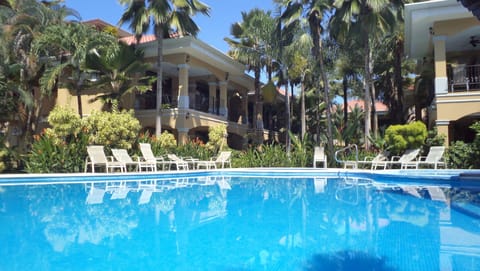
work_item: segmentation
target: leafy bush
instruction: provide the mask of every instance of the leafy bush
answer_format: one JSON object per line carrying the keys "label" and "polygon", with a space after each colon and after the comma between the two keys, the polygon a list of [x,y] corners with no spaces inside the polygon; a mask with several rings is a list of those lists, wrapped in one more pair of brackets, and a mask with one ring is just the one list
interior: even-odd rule
{"label": "leafy bush", "polygon": [[[165,130],[158,138],[156,136],[152,135],[148,132],[140,135],[137,142],[144,143],[148,143],[151,145],[152,151],[156,156],[161,156],[170,153],[175,152],[177,146],[177,142],[173,134]],[[139,156],[140,154],[138,149]]]}
{"label": "leafy bush", "polygon": [[137,138],[140,127],[139,121],[133,117],[133,113],[125,111],[121,112],[116,111],[112,112],[97,112],[82,120],[79,117],[74,111],[56,106],[49,115],[48,120],[51,128],[46,129],[44,134],[35,136],[31,151],[26,155],[25,162],[27,171],[38,173],[57,172],[61,173],[66,172],[78,172],[83,171],[84,160],[87,155],[85,147],[89,144],[95,144],[104,145],[108,148],[116,147],[130,149]]}
{"label": "leafy bush", "polygon": [[32,145],[32,150],[26,155],[25,163],[27,172],[32,173],[64,173],[79,172],[83,171],[84,161],[86,155],[86,147],[88,143],[88,136],[80,132],[78,135],[70,137],[68,141],[63,140],[56,136],[46,132],[43,136],[34,136],[35,139]]}
{"label": "leafy bush", "polygon": [[472,150],[473,154],[472,155],[473,167],[476,168],[480,168],[480,159],[478,159],[480,156],[480,121],[478,122],[476,122],[469,127],[475,131],[475,136],[474,140],[472,144]]}
{"label": "leafy bush", "polygon": [[214,153],[213,150],[206,147],[206,144],[199,140],[191,140],[193,141],[189,141],[185,144],[180,146],[178,146],[176,151],[179,156],[186,157],[192,157],[197,158],[201,160],[208,160],[212,157],[216,155],[218,153]]}
{"label": "leafy bush", "polygon": [[104,145],[111,148],[115,147],[118,148],[131,149],[133,144],[138,136],[141,126],[138,120],[134,116],[132,111],[123,111],[119,112],[114,110],[113,112],[102,112],[94,111],[89,117],[85,118],[83,124],[89,137],[89,143],[92,144]]}
{"label": "leafy bush", "polygon": [[387,128],[385,134],[385,140],[388,147],[386,148],[393,154],[400,154],[408,149],[417,148],[421,147],[427,137],[427,129],[424,123],[420,121],[416,121],[411,123],[403,125],[392,125]]}
{"label": "leafy bush", "polygon": [[474,151],[471,144],[464,143],[463,141],[456,141],[451,144],[448,149],[446,154],[447,156],[447,160],[448,168],[459,169],[469,169],[474,168],[474,164],[476,161],[474,154]]}
{"label": "leafy bush", "polygon": [[292,165],[294,165],[300,167],[306,167],[307,165],[311,165],[313,160],[313,153],[309,148],[310,142],[307,136],[305,136],[302,140],[289,131],[289,135],[292,141],[292,150],[290,160]]}
{"label": "leafy bush", "polygon": [[2,172],[6,170],[7,166],[5,160],[5,159],[8,155],[8,153],[6,149],[0,149],[0,172]]}
{"label": "leafy bush", "polygon": [[65,139],[66,137],[78,134],[80,131],[82,126],[82,122],[80,116],[72,109],[64,108],[57,105],[50,113],[48,117],[48,122],[52,128],[47,129],[45,133],[51,133],[51,136]]}
{"label": "leafy bush", "polygon": [[209,135],[208,133],[209,140],[207,144],[206,143],[206,147],[215,153],[217,153],[228,148],[228,145],[226,141],[227,135],[227,128],[225,124],[220,124],[218,125],[209,127]]}
{"label": "leafy bush", "polygon": [[428,154],[430,147],[435,146],[442,146],[445,144],[446,136],[442,134],[440,135],[439,135],[436,127],[433,129],[428,131],[428,133],[427,137],[423,146],[422,154],[424,155]]}
{"label": "leafy bush", "polygon": [[268,144],[266,145],[260,145],[255,148],[250,148],[235,155],[235,159],[232,159],[232,167],[242,167],[246,168],[257,167],[289,167],[290,165],[289,159],[283,146],[276,144]]}

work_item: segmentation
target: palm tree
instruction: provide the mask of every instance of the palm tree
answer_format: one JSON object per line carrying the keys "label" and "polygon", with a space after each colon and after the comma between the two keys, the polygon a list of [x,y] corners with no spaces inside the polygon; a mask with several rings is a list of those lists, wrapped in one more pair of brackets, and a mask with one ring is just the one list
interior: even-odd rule
{"label": "palm tree", "polygon": [[135,91],[145,92],[151,85],[151,77],[141,77],[151,65],[142,61],[143,57],[143,52],[134,48],[124,43],[120,43],[118,47],[106,48],[108,50],[100,51],[95,50],[87,55],[86,63],[86,67],[96,74],[99,74],[97,78],[91,82],[90,87],[103,90],[105,94],[97,97],[114,107],[118,107],[122,108],[121,99],[125,94]]}
{"label": "palm tree", "polygon": [[274,36],[275,26],[275,20],[271,17],[270,12],[266,12],[260,9],[254,9],[248,12],[242,12],[242,21],[232,24],[230,32],[234,39],[226,38],[224,39],[230,46],[229,54],[235,59],[248,66],[249,71],[253,71],[254,75],[255,103],[253,117],[253,127],[258,130],[263,130],[263,103],[261,97],[260,79],[262,68],[266,66],[269,79],[271,81],[272,67],[272,62],[274,53],[274,49],[271,42]]}
{"label": "palm tree", "polygon": [[[4,32],[2,34],[2,44],[8,51],[4,64],[8,66],[9,79],[13,83],[17,92],[22,93],[21,98],[16,101],[17,105],[17,112],[20,117],[25,133],[23,135],[26,139],[30,139],[29,136],[37,130],[39,118],[44,98],[49,96],[50,92],[44,92],[39,87],[39,81],[45,70],[42,61],[45,60],[38,56],[33,48],[34,41],[43,35],[46,28],[50,25],[60,23],[69,15],[76,16],[77,13],[61,4],[61,1],[46,1],[40,2],[33,0],[13,1],[7,0],[9,8],[0,7],[1,14],[0,15]],[[28,140],[23,142],[28,143]]]}
{"label": "palm tree", "polygon": [[296,0],[279,0],[280,4],[287,6],[282,16],[287,24],[293,21],[301,19],[301,16],[305,16],[309,25],[310,34],[312,38],[313,44],[312,52],[319,69],[323,90],[324,90],[323,97],[326,104],[327,128],[327,149],[329,154],[328,157],[333,157],[333,137],[331,113],[330,88],[326,68],[324,61],[323,34],[323,23],[324,15],[332,8],[329,0],[304,0],[300,1]]}
{"label": "palm tree", "polygon": [[196,36],[199,30],[192,18],[195,14],[200,13],[208,16],[210,8],[199,0],[178,1],[170,0],[118,0],[122,5],[126,5],[126,9],[119,22],[120,25],[127,23],[137,37],[138,42],[142,35],[148,32],[153,23],[155,36],[157,41],[157,74],[156,121],[156,134],[158,137],[161,133],[161,118],[162,96],[163,68],[162,64],[163,60],[163,40],[170,29],[173,29],[181,35],[191,35]]}
{"label": "palm tree", "polygon": [[395,16],[392,1],[386,0],[335,0],[333,5],[336,7],[335,13],[332,18],[331,24],[336,25],[343,25],[345,30],[350,34],[350,38],[355,38],[361,40],[363,45],[364,63],[364,89],[365,131],[364,136],[365,148],[369,149],[369,143],[368,138],[370,137],[371,125],[371,108],[374,103],[372,103],[372,81],[373,63],[372,52],[371,48],[373,40],[378,38],[391,29],[392,23]]}
{"label": "palm tree", "polygon": [[299,23],[292,29],[293,33],[290,34],[293,36],[292,42],[284,49],[284,61],[289,68],[288,71],[289,80],[294,84],[300,84],[300,105],[301,139],[304,140],[306,133],[306,115],[305,104],[306,78],[313,71],[311,69],[313,62],[310,56],[310,51],[313,45],[312,39],[308,32],[308,25],[303,20],[299,20]]}
{"label": "palm tree", "polygon": [[52,25],[47,27],[44,34],[36,40],[35,46],[38,54],[45,58],[55,58],[55,62],[48,66],[45,73],[41,79],[41,88],[45,91],[50,91],[55,87],[61,75],[66,75],[59,81],[76,94],[77,98],[78,114],[83,117],[82,100],[82,91],[90,87],[88,82],[91,78],[91,74],[87,71],[86,64],[87,55],[96,50],[100,51],[105,48],[117,46],[117,41],[114,36],[106,32],[99,31],[92,27],[81,23],[65,23]]}

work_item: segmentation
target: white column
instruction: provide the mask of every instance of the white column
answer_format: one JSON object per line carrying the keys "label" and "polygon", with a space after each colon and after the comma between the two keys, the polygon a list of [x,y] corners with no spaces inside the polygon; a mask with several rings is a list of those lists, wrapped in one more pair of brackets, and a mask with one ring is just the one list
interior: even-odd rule
{"label": "white column", "polygon": [[215,82],[210,82],[208,83],[209,87],[209,107],[208,112],[213,114],[215,111],[215,105],[216,95],[217,85],[219,85]]}
{"label": "white column", "polygon": [[189,99],[188,92],[189,88],[188,83],[189,72],[188,74],[189,65],[185,64],[180,64],[179,66],[178,64],[179,71],[179,75],[178,96],[178,108],[181,109],[188,109],[189,107]]}
{"label": "white column", "polygon": [[220,101],[219,112],[221,116],[228,117],[227,98],[227,91],[228,91],[227,87],[228,85],[227,81],[223,81],[219,83],[220,89]]}
{"label": "white column", "polygon": [[433,36],[434,48],[435,72],[435,94],[444,94],[448,93],[448,84],[446,60],[446,36]]}

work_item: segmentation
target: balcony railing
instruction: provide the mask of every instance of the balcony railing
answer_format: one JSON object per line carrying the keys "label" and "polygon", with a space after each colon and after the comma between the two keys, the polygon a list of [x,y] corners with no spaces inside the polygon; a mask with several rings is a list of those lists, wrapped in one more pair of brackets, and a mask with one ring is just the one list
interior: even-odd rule
{"label": "balcony railing", "polygon": [[476,90],[480,90],[480,65],[472,65],[458,64],[454,66],[452,65],[449,69],[449,92],[458,92]]}

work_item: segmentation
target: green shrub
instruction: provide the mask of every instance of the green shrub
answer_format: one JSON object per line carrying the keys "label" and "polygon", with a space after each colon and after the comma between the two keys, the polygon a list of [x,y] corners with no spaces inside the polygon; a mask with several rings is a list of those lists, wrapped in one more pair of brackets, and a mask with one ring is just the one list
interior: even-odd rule
{"label": "green shrub", "polygon": [[218,153],[218,152],[223,150],[228,149],[228,146],[226,138],[227,138],[227,126],[224,124],[220,124],[218,125],[209,127],[209,132],[208,134],[209,140],[206,145],[206,147],[212,151],[214,153]]}
{"label": "green shrub", "polygon": [[459,169],[469,169],[474,168],[475,160],[474,151],[471,144],[464,143],[463,141],[457,141],[452,143],[449,147],[447,151],[447,160],[448,168]]}
{"label": "green shrub", "polygon": [[403,125],[392,125],[387,128],[385,134],[385,140],[388,147],[386,148],[393,154],[400,154],[408,149],[417,148],[421,147],[424,143],[427,136],[427,131],[426,127],[424,123],[420,121],[416,121],[411,123]]}
{"label": "green shrub", "polygon": [[48,122],[52,128],[47,129],[46,133],[51,133],[52,136],[55,137],[66,139],[66,137],[78,134],[80,131],[82,126],[82,122],[80,116],[72,109],[64,108],[57,105],[50,113],[48,117]]}
{"label": "green shrub", "polygon": [[84,120],[83,124],[89,137],[89,143],[92,144],[104,145],[108,148],[112,148],[114,147],[118,148],[131,149],[138,136],[141,126],[138,120],[134,116],[132,111],[125,111],[101,112],[95,111],[89,117],[82,119]]}
{"label": "green shrub", "polygon": [[0,172],[6,171],[7,167],[5,160],[8,155],[8,151],[5,149],[0,149]]}
{"label": "green shrub", "polygon": [[[161,156],[170,153],[175,152],[177,147],[177,142],[173,134],[165,130],[158,138],[154,135],[151,135],[148,131],[145,133],[140,135],[137,142],[144,143],[148,143],[151,145],[152,151],[156,156]],[[140,155],[140,153],[137,146],[133,149],[137,150],[137,154]]]}
{"label": "green shrub", "polygon": [[88,143],[88,136],[82,133],[70,138],[69,142],[60,140],[59,137],[47,133],[41,136],[35,136],[35,139],[32,145],[32,150],[26,155],[25,163],[27,172],[32,173],[60,173],[83,172],[84,160],[86,156],[86,147]]}
{"label": "green shrub", "polygon": [[477,121],[469,127],[475,131],[475,136],[474,140],[472,144],[472,150],[473,154],[472,155],[473,167],[476,168],[480,168],[480,159],[478,159],[480,156],[480,121]]}
{"label": "green shrub", "polygon": [[201,160],[208,160],[212,157],[216,155],[218,153],[215,153],[210,149],[206,147],[206,144],[199,140],[191,140],[193,141],[189,141],[185,144],[180,146],[178,146],[176,151],[177,155],[184,157],[192,157],[197,158]]}
{"label": "green shrub", "polygon": [[289,159],[283,146],[276,144],[267,144],[265,145],[260,145],[255,148],[250,148],[235,155],[235,159],[232,159],[232,167],[242,167],[246,168],[257,167],[288,167],[291,165]]}

